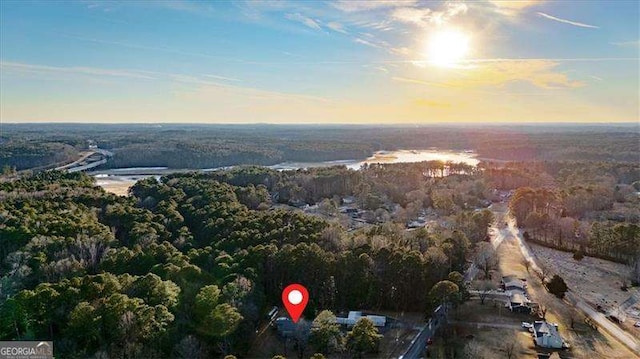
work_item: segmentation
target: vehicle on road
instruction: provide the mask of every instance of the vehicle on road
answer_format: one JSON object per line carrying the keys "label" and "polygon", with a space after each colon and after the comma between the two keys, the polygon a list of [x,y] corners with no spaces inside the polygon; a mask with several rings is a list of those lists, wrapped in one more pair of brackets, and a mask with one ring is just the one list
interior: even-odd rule
{"label": "vehicle on road", "polygon": [[613,315],[608,315],[607,318],[611,321],[617,324],[620,324],[621,322],[619,318]]}

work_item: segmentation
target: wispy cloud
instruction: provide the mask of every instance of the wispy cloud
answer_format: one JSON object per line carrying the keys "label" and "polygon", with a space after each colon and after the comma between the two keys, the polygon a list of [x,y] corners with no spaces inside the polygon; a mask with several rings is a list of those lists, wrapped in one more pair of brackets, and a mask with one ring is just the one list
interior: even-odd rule
{"label": "wispy cloud", "polygon": [[579,22],[569,20],[560,18],[541,12],[537,12],[538,15],[548,19],[563,23],[568,24],[579,27],[588,28],[592,28],[597,29],[600,27],[593,25],[591,25]]}
{"label": "wispy cloud", "polygon": [[153,74],[151,72],[130,70],[98,68],[88,67],[58,67],[54,66],[40,65],[2,61],[0,64],[0,68],[4,72],[31,73],[34,74],[71,74],[95,76],[122,77],[137,79],[147,79],[151,80],[156,79],[149,74]]}
{"label": "wispy cloud", "polygon": [[227,81],[240,82],[241,80],[239,79],[228,77],[216,75],[208,74],[204,74],[203,76],[215,79]]}
{"label": "wispy cloud", "polygon": [[65,79],[71,76],[80,76],[84,78],[94,79],[110,77],[150,80],[168,80],[183,83],[192,84],[222,86],[231,86],[227,84],[210,80],[211,79],[229,82],[239,82],[242,80],[235,78],[210,74],[193,75],[126,69],[116,69],[76,66],[77,67],[66,67],[42,65],[1,61],[0,68],[3,73],[31,74],[44,75],[64,75]]}
{"label": "wispy cloud", "polygon": [[457,15],[466,13],[469,10],[466,4],[459,2],[451,3],[444,3],[442,10],[434,10],[424,7],[406,7],[395,9],[392,13],[392,18],[397,21],[417,25],[421,27],[425,27],[432,24],[440,25],[445,23]]}
{"label": "wispy cloud", "polygon": [[354,22],[353,25],[363,28],[372,29],[383,31],[389,31],[395,29],[391,25],[392,21],[388,19],[384,19],[386,20],[374,21],[364,21],[362,20]]}
{"label": "wispy cloud", "polygon": [[205,53],[185,51],[178,49],[167,47],[149,46],[125,42],[113,41],[95,38],[91,38],[73,35],[60,34],[63,37],[84,41],[108,45],[123,47],[133,49],[153,51],[169,53],[186,56],[213,59],[232,62],[244,62],[243,60],[214,55]]}
{"label": "wispy cloud", "polygon": [[318,21],[311,18],[303,15],[299,13],[290,13],[285,15],[285,17],[289,20],[298,22],[310,28],[317,30],[322,30],[322,29]]}
{"label": "wispy cloud", "polygon": [[417,79],[398,76],[391,77],[393,81],[406,83],[413,84],[438,87],[453,88],[458,87],[460,86],[456,86],[448,84],[435,81],[429,81]]}
{"label": "wispy cloud", "polygon": [[357,36],[354,40],[354,42],[364,45],[376,48],[383,48],[383,47],[368,40],[358,37]]}
{"label": "wispy cloud", "polygon": [[585,57],[581,58],[576,58],[489,58],[469,59],[462,62],[469,63],[479,63],[502,62],[523,62],[540,61],[563,62],[594,62],[617,61],[636,61],[640,60],[640,58],[634,57]]}
{"label": "wispy cloud", "polygon": [[336,8],[345,12],[350,12],[369,11],[392,8],[397,7],[412,6],[417,4],[418,0],[337,0],[330,4]]}
{"label": "wispy cloud", "polygon": [[427,99],[419,99],[415,101],[414,100],[414,104],[418,106],[430,107],[437,108],[450,108],[454,105],[453,104],[449,102],[435,100]]}
{"label": "wispy cloud", "polygon": [[337,22],[328,22],[325,26],[332,30],[340,33],[347,34],[347,32],[342,24]]}
{"label": "wispy cloud", "polygon": [[[0,70],[4,73],[37,74],[39,79],[43,75],[59,76],[56,79],[68,79],[73,76],[90,81],[107,77],[114,77],[141,80],[141,79],[155,81],[161,86],[181,84],[185,86],[178,92],[210,101],[214,97],[207,97],[208,94],[224,94],[240,100],[243,96],[255,98],[284,100],[308,102],[331,102],[327,98],[299,93],[283,92],[261,89],[249,86],[241,86],[209,80],[212,79],[230,81],[241,81],[234,78],[208,74],[184,74],[122,69],[114,69],[87,67],[68,67],[48,66],[14,62],[0,61]],[[127,87],[130,81],[124,81],[120,83]]]}
{"label": "wispy cloud", "polygon": [[541,4],[546,0],[488,0],[493,5],[494,5],[496,12],[506,16],[510,16],[513,17],[518,15],[526,9]]}
{"label": "wispy cloud", "polygon": [[584,86],[584,82],[572,80],[564,73],[557,71],[559,63],[554,61],[530,59],[532,60],[508,61],[496,61],[477,63],[453,74],[445,81],[434,81],[396,77],[392,80],[404,82],[432,86],[454,88],[501,87],[509,83],[527,83],[540,88],[548,89],[575,88]]}
{"label": "wispy cloud", "polygon": [[640,47],[640,40],[636,40],[632,41],[616,42],[614,42],[609,43],[616,46],[625,47]]}

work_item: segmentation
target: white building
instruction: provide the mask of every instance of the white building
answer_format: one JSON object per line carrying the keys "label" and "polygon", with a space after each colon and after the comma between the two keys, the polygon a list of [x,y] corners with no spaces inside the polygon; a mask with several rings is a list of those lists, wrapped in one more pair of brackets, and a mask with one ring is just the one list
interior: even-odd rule
{"label": "white building", "polygon": [[536,345],[541,347],[550,348],[554,348],[559,349],[565,347],[565,343],[559,333],[557,324],[549,323],[545,321],[535,321],[533,325],[533,338]]}
{"label": "white building", "polygon": [[386,316],[367,315],[363,316],[362,312],[356,311],[350,311],[347,318],[341,317],[336,317],[336,323],[350,327],[354,326],[359,319],[364,318],[371,320],[376,327],[384,327],[386,324]]}

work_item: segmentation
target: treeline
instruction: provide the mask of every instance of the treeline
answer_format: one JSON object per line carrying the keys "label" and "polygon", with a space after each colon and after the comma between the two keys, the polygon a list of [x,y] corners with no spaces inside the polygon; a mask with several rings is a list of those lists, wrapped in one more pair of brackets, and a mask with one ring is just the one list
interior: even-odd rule
{"label": "treeline", "polygon": [[69,162],[74,160],[78,154],[78,150],[74,147],[64,143],[56,142],[47,142],[43,143],[21,139],[0,139],[0,169],[7,167],[19,170],[47,167],[57,164]]}
{"label": "treeline", "polygon": [[[536,171],[536,178],[547,178],[546,186],[536,187],[521,187],[516,190],[510,201],[510,209],[520,226],[526,229],[527,237],[539,243],[564,250],[579,251],[586,254],[630,264],[640,260],[640,199],[638,193],[640,174],[640,166],[636,164],[614,163],[560,162],[550,163],[528,164],[529,171]],[[514,164],[511,170],[525,173],[524,164]]]}
{"label": "treeline", "polygon": [[163,166],[171,168],[215,168],[243,164],[272,165],[286,161],[301,162],[310,162],[330,160],[363,159],[369,156],[373,152],[369,146],[358,144],[318,141],[307,143],[273,140],[257,140],[250,138],[239,141],[231,141],[224,139],[203,139],[197,140],[168,138],[162,141],[153,140],[143,143],[135,143],[113,148],[114,155],[113,160],[109,162],[108,166],[113,168],[147,166]]}
{"label": "treeline", "polygon": [[[57,354],[62,357],[79,358],[94,356],[119,357],[209,357],[218,353],[245,354],[254,340],[257,326],[267,309],[279,303],[282,287],[291,282],[305,283],[311,294],[305,317],[312,318],[322,309],[345,310],[357,309],[426,311],[435,304],[428,291],[443,279],[461,280],[461,275],[450,277],[449,272],[463,270],[475,242],[482,238],[469,238],[465,233],[486,232],[486,228],[467,227],[472,223],[482,226],[487,220],[479,216],[460,218],[461,230],[405,231],[403,225],[388,223],[350,234],[341,227],[296,211],[268,210],[258,204],[271,200],[268,192],[287,181],[285,174],[247,169],[250,173],[224,174],[227,184],[212,176],[189,174],[166,176],[159,182],[152,179],[138,182],[132,189],[133,196],[127,198],[105,193],[85,175],[47,172],[15,181],[0,183],[0,284],[0,338],[4,340],[54,340]],[[321,173],[303,174],[308,179],[317,180],[317,193],[330,192]],[[458,284],[449,281],[445,289],[449,290]],[[350,172],[344,172],[345,178],[355,175]]]}
{"label": "treeline", "polygon": [[457,150],[474,149],[480,157],[500,160],[537,161],[581,160],[586,161],[637,161],[640,136],[633,126],[555,126],[545,127],[515,126],[506,129],[494,127],[452,127],[434,126],[412,127],[331,126],[219,125],[113,125],[59,124],[19,125],[3,125],[4,133],[0,135],[0,143],[5,150],[0,152],[0,166],[7,165],[23,169],[40,166],[69,158],[75,151],[85,148],[89,139],[100,147],[116,153],[107,166],[116,167],[163,166],[174,168],[210,168],[244,164],[269,165],[287,161],[308,162],[365,158],[380,150],[439,148]]}

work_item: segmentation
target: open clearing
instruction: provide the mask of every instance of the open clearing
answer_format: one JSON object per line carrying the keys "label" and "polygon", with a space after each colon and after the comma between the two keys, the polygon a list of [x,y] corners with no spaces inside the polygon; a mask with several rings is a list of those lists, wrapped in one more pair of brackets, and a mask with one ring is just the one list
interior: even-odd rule
{"label": "open clearing", "polygon": [[100,178],[96,180],[96,184],[101,187],[107,192],[122,196],[128,196],[128,192],[129,188],[134,185],[136,181],[116,180],[114,179]]}
{"label": "open clearing", "polygon": [[[609,314],[613,314],[622,320],[626,319],[629,329],[633,330],[632,334],[640,337],[640,328],[633,328],[633,324],[640,319],[640,305],[637,301],[640,296],[638,288],[631,288],[626,292],[621,290],[623,283],[623,278],[629,278],[630,268],[622,264],[591,257],[585,257],[580,261],[573,260],[572,253],[560,251],[534,244],[528,243],[538,262],[549,268],[553,274],[559,274],[565,281],[571,290],[595,308],[599,305]],[[625,304],[623,310],[617,311],[624,302]]]}

